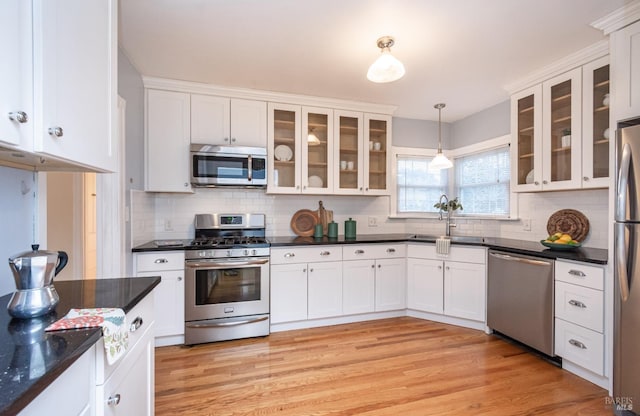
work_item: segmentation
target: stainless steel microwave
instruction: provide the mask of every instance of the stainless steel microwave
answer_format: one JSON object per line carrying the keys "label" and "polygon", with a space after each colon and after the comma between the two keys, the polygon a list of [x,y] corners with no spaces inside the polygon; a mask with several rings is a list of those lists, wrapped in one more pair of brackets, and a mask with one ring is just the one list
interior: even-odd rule
{"label": "stainless steel microwave", "polygon": [[199,187],[230,186],[253,187],[265,187],[267,183],[267,155],[266,148],[196,144],[192,144],[190,150],[190,160],[191,180],[192,186]]}

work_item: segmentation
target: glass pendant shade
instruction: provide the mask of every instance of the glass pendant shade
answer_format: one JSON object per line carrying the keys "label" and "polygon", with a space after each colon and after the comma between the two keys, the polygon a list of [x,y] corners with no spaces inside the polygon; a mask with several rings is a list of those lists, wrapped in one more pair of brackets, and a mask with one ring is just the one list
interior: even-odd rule
{"label": "glass pendant shade", "polygon": [[320,144],[320,141],[313,131],[308,134],[308,136],[307,141],[309,146],[310,145],[314,146]]}
{"label": "glass pendant shade", "polygon": [[404,65],[396,58],[391,53],[390,48],[394,43],[393,37],[385,36],[378,39],[377,44],[383,53],[371,64],[367,73],[367,77],[370,81],[378,83],[385,83],[397,80],[403,77],[405,73]]}
{"label": "glass pendant shade", "polygon": [[431,172],[436,172],[445,169],[451,168],[453,165],[451,161],[440,151],[429,164],[428,169]]}

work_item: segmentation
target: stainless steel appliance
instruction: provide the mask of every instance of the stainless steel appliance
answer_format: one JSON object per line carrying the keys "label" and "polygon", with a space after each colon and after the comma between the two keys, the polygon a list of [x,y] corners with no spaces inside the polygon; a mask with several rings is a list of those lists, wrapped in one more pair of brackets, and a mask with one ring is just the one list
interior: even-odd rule
{"label": "stainless steel appliance", "polygon": [[9,264],[13,274],[17,290],[13,295],[8,305],[9,314],[17,318],[31,318],[44,315],[52,311],[60,300],[53,284],[53,278],[67,265],[68,257],[64,251],[51,251],[39,250],[39,245],[34,244],[31,251],[19,254],[9,259]]}
{"label": "stainless steel appliance", "polygon": [[554,261],[493,250],[489,250],[488,265],[487,312],[487,324],[490,328],[531,347],[550,356],[554,356]]}
{"label": "stainless steel appliance", "polygon": [[190,148],[190,156],[191,182],[193,186],[200,187],[227,186],[254,187],[265,187],[267,183],[267,153],[265,148],[234,146],[224,146],[200,144],[192,144]]}
{"label": "stainless steel appliance", "polygon": [[185,252],[185,344],[192,344],[268,335],[270,326],[269,313],[269,290],[270,286],[269,273],[269,244],[265,237],[265,216],[261,214],[197,214],[195,220],[195,238]]}
{"label": "stainless steel appliance", "polygon": [[616,145],[616,188],[614,233],[615,283],[616,289],[614,315],[614,348],[613,395],[615,410],[624,412],[640,408],[640,280],[640,265],[639,260],[640,246],[640,151],[640,119],[634,123],[621,123],[617,132]]}

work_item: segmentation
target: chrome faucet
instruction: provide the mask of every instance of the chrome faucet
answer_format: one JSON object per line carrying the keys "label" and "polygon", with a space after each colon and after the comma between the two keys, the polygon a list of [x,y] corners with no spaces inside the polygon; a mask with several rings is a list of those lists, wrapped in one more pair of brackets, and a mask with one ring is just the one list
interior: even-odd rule
{"label": "chrome faucet", "polygon": [[449,200],[446,194],[441,194],[439,201],[439,220],[443,219],[443,208],[442,202],[444,198],[445,202],[445,206],[447,207],[446,212],[447,212],[446,223],[445,235],[450,238],[451,234],[451,229],[458,225],[451,223],[451,209],[449,206]]}

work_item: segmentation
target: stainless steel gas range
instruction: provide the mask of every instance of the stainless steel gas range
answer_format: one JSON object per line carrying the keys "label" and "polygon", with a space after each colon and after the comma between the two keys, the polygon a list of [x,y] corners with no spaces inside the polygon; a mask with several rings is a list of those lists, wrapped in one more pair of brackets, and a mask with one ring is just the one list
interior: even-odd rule
{"label": "stainless steel gas range", "polygon": [[185,252],[185,344],[189,345],[210,342],[268,335],[270,323],[269,318],[269,257],[270,251],[269,244],[265,237],[265,214],[197,214],[195,218],[195,238]]}

